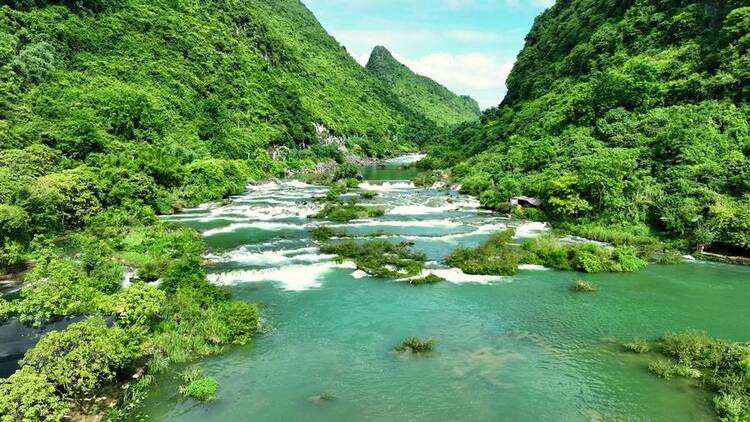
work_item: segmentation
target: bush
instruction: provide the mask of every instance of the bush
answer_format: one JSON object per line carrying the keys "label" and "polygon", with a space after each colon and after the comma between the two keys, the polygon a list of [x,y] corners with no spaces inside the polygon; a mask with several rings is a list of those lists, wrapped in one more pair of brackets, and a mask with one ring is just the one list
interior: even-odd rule
{"label": "bush", "polygon": [[0,422],[26,422],[45,421],[54,422],[61,421],[68,412],[68,404],[56,394],[55,386],[42,375],[28,368],[25,368],[17,371],[8,378],[0,379]]}
{"label": "bush", "polygon": [[333,176],[334,181],[349,179],[357,179],[361,178],[359,167],[353,164],[349,163],[339,164],[335,170]]}
{"label": "bush", "polygon": [[412,285],[423,285],[434,284],[439,283],[445,281],[445,279],[441,277],[434,274],[430,274],[424,277],[409,279],[408,282]]}
{"label": "bush", "polygon": [[258,331],[260,326],[260,318],[257,304],[235,301],[231,301],[223,304],[221,310],[224,321],[228,330],[228,341],[235,344],[245,344],[251,340]]}
{"label": "bush", "polygon": [[321,226],[315,227],[311,230],[311,236],[313,240],[320,241],[326,241],[332,238],[337,236],[337,232],[333,229],[327,226]]}
{"label": "bush", "polygon": [[522,247],[527,253],[523,258],[526,263],[541,264],[547,267],[562,270],[575,270],[588,273],[615,272],[631,272],[640,270],[648,266],[647,262],[638,257],[635,249],[627,246],[609,248],[589,243],[564,243],[550,235],[524,242]]}
{"label": "bush", "polygon": [[629,342],[623,344],[623,348],[627,351],[638,354],[643,354],[648,353],[652,350],[648,342],[642,339],[634,339],[633,341]]}
{"label": "bush", "polygon": [[65,330],[46,334],[33,349],[29,350],[20,363],[22,368],[33,369],[52,384],[65,397],[74,401],[80,406],[85,408],[86,399],[96,394],[104,384],[113,381],[118,372],[130,362],[134,355],[126,333],[118,328],[109,328],[101,318],[91,318],[85,321],[72,324]]}
{"label": "bush", "polygon": [[656,359],[658,360],[651,361],[648,366],[649,370],[660,377],[669,380],[676,374],[677,370],[674,364],[667,360],[663,359]]}
{"label": "bush", "polygon": [[363,199],[367,200],[371,200],[378,196],[379,195],[375,192],[371,191],[365,191],[360,193],[360,197]]}
{"label": "bush", "polygon": [[596,290],[590,283],[582,280],[577,280],[573,287],[573,290],[577,292],[595,292]]}
{"label": "bush", "polygon": [[385,211],[383,208],[359,206],[351,203],[345,204],[328,204],[318,213],[311,218],[326,219],[336,222],[346,222],[357,219],[362,219],[378,217],[384,215]]}
{"label": "bush", "polygon": [[395,350],[399,352],[409,352],[417,354],[426,353],[431,352],[434,348],[437,342],[433,339],[423,339],[416,337],[410,337],[401,342],[402,343],[395,347]]}
{"label": "bush", "polygon": [[714,407],[717,413],[723,420],[730,421],[740,421],[747,420],[748,415],[747,411],[748,407],[747,399],[730,394],[723,393],[714,396],[713,401]]}
{"label": "bush", "polygon": [[451,252],[445,259],[447,264],[453,267],[459,268],[464,272],[468,274],[496,275],[505,276],[513,275],[517,272],[521,257],[520,251],[509,243],[513,238],[515,233],[512,229],[493,234],[486,242],[477,248],[473,249],[465,248],[459,248]]}
{"label": "bush", "polygon": [[20,293],[20,298],[15,305],[15,309],[22,321],[29,322],[39,325],[53,317],[89,314],[99,310],[102,305],[102,294],[88,285],[89,281],[86,275],[72,263],[59,259],[54,259],[49,262],[39,263],[26,277],[27,285]]}
{"label": "bush", "polygon": [[29,216],[23,208],[17,206],[0,204],[0,242],[6,242],[10,239],[14,239],[20,241],[28,240],[29,220],[30,222]]}
{"label": "bush", "polygon": [[702,386],[714,393],[714,406],[722,420],[741,421],[750,416],[750,344],[731,343],[711,338],[705,333],[698,331],[688,331],[688,332],[667,334],[662,340],[660,352],[665,356],[676,360],[676,365],[671,361],[662,359],[652,362],[649,367],[653,372],[667,379],[675,375],[690,378],[699,379]]}
{"label": "bush", "polygon": [[419,275],[422,271],[426,256],[420,252],[413,252],[409,249],[409,245],[404,243],[394,244],[384,240],[375,240],[363,243],[351,241],[332,243],[321,246],[321,253],[338,255],[338,259],[350,259],[356,264],[358,269],[376,277],[391,278],[407,278]]}
{"label": "bush", "polygon": [[184,396],[192,398],[199,401],[209,401],[215,399],[218,392],[219,386],[218,382],[212,378],[208,377],[206,378],[202,378],[191,382],[186,386],[180,388],[180,391]]}
{"label": "bush", "polygon": [[689,331],[681,333],[672,333],[665,336],[662,340],[663,353],[667,356],[674,358],[680,363],[686,365],[712,363],[719,359],[718,354],[720,353],[714,340],[709,337],[705,332],[699,331]]}
{"label": "bush", "polygon": [[117,323],[121,326],[128,327],[148,327],[151,323],[155,321],[162,311],[166,297],[165,292],[142,282],[139,282],[132,285],[117,294],[114,299],[114,310],[118,317]]}

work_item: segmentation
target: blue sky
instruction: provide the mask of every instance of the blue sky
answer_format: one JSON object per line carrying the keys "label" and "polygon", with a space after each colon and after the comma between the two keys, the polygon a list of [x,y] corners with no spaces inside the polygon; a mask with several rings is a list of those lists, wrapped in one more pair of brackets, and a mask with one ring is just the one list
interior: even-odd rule
{"label": "blue sky", "polygon": [[552,4],[555,0],[302,0],[325,27],[360,63],[365,64],[374,45],[384,45],[401,61],[418,73],[431,77],[457,93],[471,95],[485,108],[497,105],[505,94],[504,82],[531,26],[535,17]]}

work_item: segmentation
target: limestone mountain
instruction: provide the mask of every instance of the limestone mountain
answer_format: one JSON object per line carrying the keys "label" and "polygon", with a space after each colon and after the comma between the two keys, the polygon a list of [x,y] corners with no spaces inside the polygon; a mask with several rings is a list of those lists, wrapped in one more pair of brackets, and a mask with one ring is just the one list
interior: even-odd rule
{"label": "limestone mountain", "polygon": [[359,66],[341,45],[323,29],[312,13],[298,0],[117,0],[85,0],[73,2],[50,0],[8,0],[0,6],[0,143],[4,148],[43,143],[77,159],[134,142],[162,147],[179,146],[196,154],[246,159],[248,153],[271,145],[306,146],[315,138],[314,123],[322,124],[337,134],[419,140],[419,131],[430,124],[407,108],[375,78]]}
{"label": "limestone mountain", "polygon": [[501,106],[486,113],[479,123],[456,132],[452,142],[434,151],[431,160],[436,167],[454,167],[453,174],[463,180],[464,190],[482,196],[485,206],[500,207],[510,198],[521,194],[542,198],[547,217],[564,222],[596,221],[610,228],[620,223],[634,236],[649,229],[692,242],[700,248],[712,243],[727,249],[750,251],[750,200],[747,195],[750,183],[750,9],[746,0],[717,1],[713,0],[655,1],[649,0],[561,0],[538,17],[507,81],[508,93]]}
{"label": "limestone mountain", "polygon": [[441,126],[453,125],[477,119],[480,113],[480,109],[476,101],[470,97],[456,95],[447,88],[427,77],[416,74],[405,65],[401,63],[384,47],[378,45],[372,52],[366,67],[369,71],[384,83],[405,105],[422,114],[432,121]]}

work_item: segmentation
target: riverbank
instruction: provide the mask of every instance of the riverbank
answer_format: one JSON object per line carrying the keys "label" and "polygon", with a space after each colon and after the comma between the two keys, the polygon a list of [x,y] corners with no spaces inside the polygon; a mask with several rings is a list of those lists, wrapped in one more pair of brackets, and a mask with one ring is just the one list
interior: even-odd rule
{"label": "riverbank", "polygon": [[[252,343],[202,361],[204,372],[220,383],[217,400],[206,405],[174,398],[176,382],[171,374],[160,376],[144,406],[151,418],[207,422],[237,419],[252,413],[256,419],[352,420],[363,414],[382,420],[419,419],[489,419],[501,414],[520,420],[611,418],[640,418],[653,420],[710,419],[713,413],[700,390],[663,382],[646,371],[644,363],[620,352],[620,344],[636,337],[655,339],[670,331],[699,328],[728,339],[745,340],[746,320],[741,317],[742,303],[750,299],[750,288],[744,280],[750,275],[743,267],[698,263],[669,266],[653,265],[638,273],[584,275],[525,266],[513,277],[471,276],[439,264],[456,246],[479,246],[491,233],[513,226],[520,237],[532,238],[547,230],[544,224],[522,222],[480,209],[478,201],[453,191],[417,188],[404,177],[395,176],[390,180],[367,180],[349,194],[355,196],[366,190],[378,195],[361,203],[386,209],[382,217],[332,224],[307,218],[323,207],[310,199],[325,194],[328,188],[290,181],[262,184],[234,198],[230,206],[191,210],[169,219],[199,230],[208,245],[209,280],[229,288],[236,297],[261,304],[270,330]],[[376,237],[392,242],[409,242],[414,250],[426,253],[428,268],[446,279],[442,284],[415,286],[393,279],[372,277],[319,251],[310,230],[326,224],[362,240]],[[391,350],[409,336],[437,339],[435,350],[428,356],[401,355]],[[582,296],[569,288],[581,278],[598,288],[596,293]]]}

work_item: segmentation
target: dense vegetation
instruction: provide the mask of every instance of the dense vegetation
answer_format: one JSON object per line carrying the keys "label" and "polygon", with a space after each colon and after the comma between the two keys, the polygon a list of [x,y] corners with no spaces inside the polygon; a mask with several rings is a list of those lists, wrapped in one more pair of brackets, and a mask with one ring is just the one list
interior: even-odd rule
{"label": "dense vegetation", "polygon": [[435,339],[428,338],[408,337],[397,346],[393,349],[401,353],[408,352],[418,354],[422,354],[432,352],[437,342]]}
{"label": "dense vegetation", "polygon": [[523,242],[520,246],[512,244],[516,230],[510,229],[492,234],[489,239],[476,248],[458,247],[445,258],[446,264],[460,269],[467,274],[510,276],[516,274],[520,264],[542,265],[548,268],[567,271],[576,271],[588,273],[619,272],[634,272],[645,268],[648,262],[640,257],[636,249],[629,246],[608,247],[588,242],[577,243],[564,241],[550,234]]}
{"label": "dense vegetation", "polygon": [[473,274],[496,275],[507,276],[515,274],[522,259],[521,252],[518,248],[510,244],[515,234],[515,230],[510,229],[493,234],[486,242],[476,248],[457,248],[451,254],[446,257],[446,262],[449,266],[460,268],[465,274]]}
{"label": "dense vegetation", "polygon": [[[714,394],[713,403],[716,411],[722,421],[750,421],[750,345],[741,343],[733,343],[712,338],[701,332],[685,332],[666,335],[657,343],[657,349],[661,357],[651,361],[648,368],[656,374],[666,379],[679,376],[697,380],[700,385]],[[646,342],[639,340],[625,345],[626,349],[638,353],[648,353],[652,347]]]}
{"label": "dense vegetation", "polygon": [[379,46],[374,48],[366,66],[367,70],[379,79],[407,106],[426,117],[437,125],[448,126],[477,120],[480,114],[480,108],[476,101],[470,97],[457,95],[428,77],[417,75],[406,66],[396,60],[385,47]]}
{"label": "dense vegetation", "polygon": [[338,259],[342,260],[346,259],[351,260],[355,263],[358,269],[376,277],[387,278],[408,278],[418,276],[422,271],[427,256],[420,252],[414,252],[410,250],[410,245],[404,243],[394,244],[384,240],[374,240],[364,243],[348,240],[347,241],[335,242],[322,245],[320,249],[322,253],[337,255]]}
{"label": "dense vegetation", "polygon": [[[231,300],[227,291],[208,284],[202,264],[203,243],[196,232],[161,222],[156,216],[242,192],[249,183],[323,160],[343,162],[342,149],[378,157],[416,148],[439,132],[437,126],[406,106],[347,54],[298,0],[249,1],[141,0],[9,0],[0,2],[0,273],[24,280],[23,290],[13,296],[0,299],[0,321],[14,317],[37,327],[60,317],[84,317],[64,331],[48,334],[25,357],[18,372],[0,383],[0,410],[3,420],[59,420],[66,414],[100,414],[120,400],[110,417],[128,420],[155,374],[169,369],[169,364],[184,362],[221,351],[226,345],[247,343],[259,328],[258,306]],[[184,393],[200,399],[213,397],[213,382],[195,379],[185,387]],[[107,401],[90,401],[103,393]]]}
{"label": "dense vegetation", "polygon": [[750,248],[750,107],[750,8],[744,0],[715,1],[681,0],[574,0],[560,1],[537,18],[508,80],[508,95],[499,107],[485,113],[479,123],[464,124],[451,141],[435,148],[423,165],[439,168],[452,167],[452,176],[463,184],[463,191],[480,197],[483,205],[501,210],[511,197],[524,195],[542,198],[546,219],[598,227],[605,231],[621,230],[625,233],[660,233],[685,240],[699,249],[711,244],[730,251],[747,253]]}

